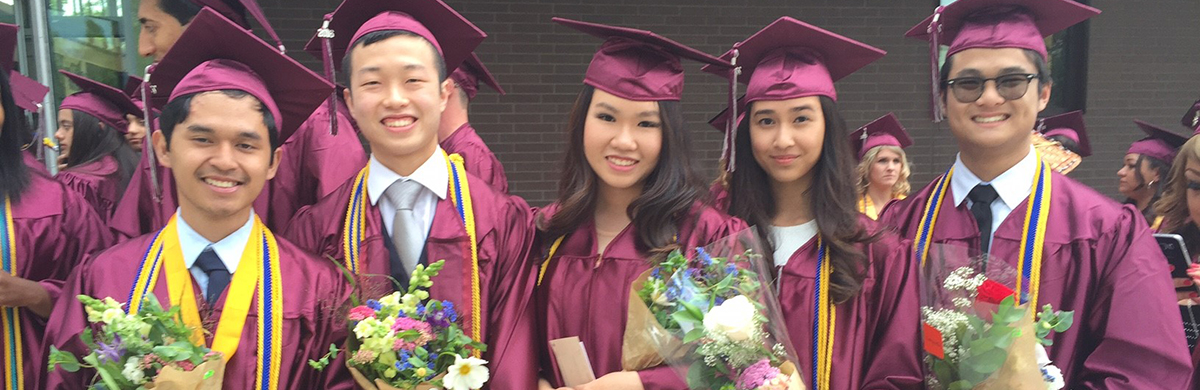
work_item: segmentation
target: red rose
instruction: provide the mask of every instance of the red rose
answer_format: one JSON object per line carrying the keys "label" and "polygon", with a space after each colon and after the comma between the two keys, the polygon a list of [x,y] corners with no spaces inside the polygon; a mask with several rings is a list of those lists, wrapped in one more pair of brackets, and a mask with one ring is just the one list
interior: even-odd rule
{"label": "red rose", "polygon": [[1007,286],[992,280],[985,280],[977,289],[977,301],[999,305],[1005,299],[1015,295],[1015,291]]}

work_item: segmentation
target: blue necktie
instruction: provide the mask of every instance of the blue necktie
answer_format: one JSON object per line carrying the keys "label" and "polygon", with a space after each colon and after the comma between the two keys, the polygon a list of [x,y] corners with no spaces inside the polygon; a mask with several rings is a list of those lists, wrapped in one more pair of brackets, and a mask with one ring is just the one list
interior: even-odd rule
{"label": "blue necktie", "polygon": [[209,304],[214,304],[231,281],[231,274],[219,257],[210,246],[205,249],[197,259],[195,265],[199,267],[208,275],[208,281],[206,299]]}

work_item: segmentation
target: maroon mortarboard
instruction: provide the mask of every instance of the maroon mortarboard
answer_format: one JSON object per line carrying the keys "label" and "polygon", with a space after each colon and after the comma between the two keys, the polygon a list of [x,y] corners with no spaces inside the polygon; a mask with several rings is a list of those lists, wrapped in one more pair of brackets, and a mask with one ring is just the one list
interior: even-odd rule
{"label": "maroon mortarboard", "polygon": [[64,70],[58,71],[65,76],[81,90],[65,98],[60,105],[60,109],[71,109],[81,111],[91,115],[106,124],[123,133],[127,131],[128,124],[126,114],[141,116],[141,108],[133,102],[132,98],[126,95],[123,91],[107,85]]}
{"label": "maroon mortarboard", "polygon": [[584,83],[622,98],[637,101],[677,101],[681,99],[684,82],[684,73],[680,58],[686,58],[726,70],[731,66],[728,62],[649,31],[573,20],[555,17],[554,22],[605,40],[594,55],[585,74]]}
{"label": "maroon mortarboard", "polygon": [[1170,167],[1178,150],[1187,140],[1187,138],[1165,129],[1139,120],[1134,120],[1141,130],[1147,134],[1147,137],[1133,143],[1126,154],[1139,154],[1155,158],[1164,162]]}
{"label": "maroon mortarboard", "polygon": [[[477,46],[486,38],[486,34],[453,9],[440,0],[344,0],[332,14],[326,15],[326,23],[306,45],[305,50],[321,58],[338,70],[351,44],[367,34],[380,31],[398,30],[410,32],[429,40],[443,57],[447,72],[452,72],[467,59]],[[321,55],[325,51],[329,55]]]}
{"label": "maroon mortarboard", "polygon": [[1187,127],[1193,129],[1196,133],[1200,133],[1200,100],[1197,100],[1191,107],[1182,119],[1182,124]]}
{"label": "maroon mortarboard", "polygon": [[202,10],[193,20],[174,46],[153,69],[147,82],[153,94],[150,104],[159,110],[169,101],[184,95],[217,90],[241,90],[257,98],[275,117],[281,141],[286,140],[332,92],[333,85],[297,62],[221,15],[211,10]]}
{"label": "maroon mortarboard", "polygon": [[1082,111],[1077,111],[1070,112],[1049,117],[1042,119],[1039,126],[1039,130],[1045,137],[1060,136],[1067,138],[1073,141],[1077,144],[1077,153],[1082,157],[1089,157],[1092,153],[1089,140],[1087,134]]}
{"label": "maroon mortarboard", "polygon": [[[277,49],[281,52],[285,51],[282,41],[267,19],[262,9],[259,5],[256,0],[238,0],[245,9],[267,33],[274,41],[277,45]],[[242,14],[238,13],[235,9],[227,4],[222,0],[193,0],[197,4],[204,7],[208,7],[219,13],[245,29],[249,29],[252,27]]]}
{"label": "maroon mortarboard", "polygon": [[1046,59],[1047,53],[1044,38],[1099,14],[1099,10],[1071,0],[960,0],[948,5],[938,7],[934,13],[908,31],[905,36],[929,41],[930,45],[929,53],[931,65],[934,120],[939,121],[943,118],[937,100],[940,91],[938,66],[940,45],[948,45],[947,58],[963,50],[975,48],[1016,48],[1033,50]]}
{"label": "maroon mortarboard", "polygon": [[13,71],[15,63],[15,53],[17,45],[19,26],[11,24],[0,23],[0,69],[7,71]]}
{"label": "maroon mortarboard", "polygon": [[863,158],[870,149],[881,146],[893,146],[904,148],[912,145],[913,141],[894,113],[889,113],[861,127],[850,135],[859,161]]}
{"label": "maroon mortarboard", "polygon": [[[748,38],[738,43],[720,58],[733,61],[736,53],[736,63],[743,68],[738,80],[746,84],[745,105],[760,100],[784,100],[810,96],[825,96],[837,101],[837,96],[833,83],[847,76],[884,56],[887,52],[795,19],[787,16],[780,18]],[[729,78],[729,73],[718,68],[707,66],[703,70]]]}
{"label": "maroon mortarboard", "polygon": [[23,75],[14,70],[9,72],[9,79],[12,90],[12,95],[17,106],[29,112],[38,112],[41,108],[45,97],[49,91],[48,87],[33,79]]}
{"label": "maroon mortarboard", "polygon": [[131,97],[140,94],[140,88],[143,82],[143,79],[132,75],[127,77],[127,79],[122,89],[122,92]]}
{"label": "maroon mortarboard", "polygon": [[477,55],[472,53],[463,64],[458,67],[450,76],[455,82],[467,95],[469,100],[473,100],[478,91],[480,80],[502,95],[506,93],[500,86],[490,72],[483,64]]}

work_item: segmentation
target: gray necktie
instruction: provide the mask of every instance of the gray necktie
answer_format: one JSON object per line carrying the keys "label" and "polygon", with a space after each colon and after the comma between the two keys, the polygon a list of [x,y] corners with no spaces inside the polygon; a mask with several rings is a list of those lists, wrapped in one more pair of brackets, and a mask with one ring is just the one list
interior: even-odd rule
{"label": "gray necktie", "polygon": [[395,182],[386,189],[384,194],[396,208],[391,234],[393,243],[404,268],[405,273],[410,275],[418,263],[424,244],[424,231],[413,210],[417,197],[422,188],[421,184],[413,180],[401,180]]}

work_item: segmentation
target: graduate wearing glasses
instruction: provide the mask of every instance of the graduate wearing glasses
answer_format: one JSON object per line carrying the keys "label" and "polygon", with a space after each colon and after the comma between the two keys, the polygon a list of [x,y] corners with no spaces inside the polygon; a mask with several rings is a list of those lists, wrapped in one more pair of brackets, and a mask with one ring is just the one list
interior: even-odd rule
{"label": "graduate wearing glasses", "polygon": [[1100,11],[1068,0],[962,0],[944,7],[909,31],[909,36],[929,40],[934,70],[939,42],[950,45],[934,91],[935,120],[943,113],[960,152],[953,166],[942,176],[904,200],[891,203],[879,220],[899,229],[902,237],[914,240],[914,253],[924,265],[930,245],[945,244],[967,247],[1024,272],[1018,290],[1022,302],[1037,308],[1050,303],[1057,310],[1074,311],[1075,324],[1069,331],[1052,334],[1053,345],[1046,347],[1050,360],[1062,370],[1068,389],[1183,389],[1191,368],[1166,262],[1140,213],[1056,172],[1040,161],[1029,139],[1039,113],[1050,101],[1051,83],[1044,37],[1094,16]]}

